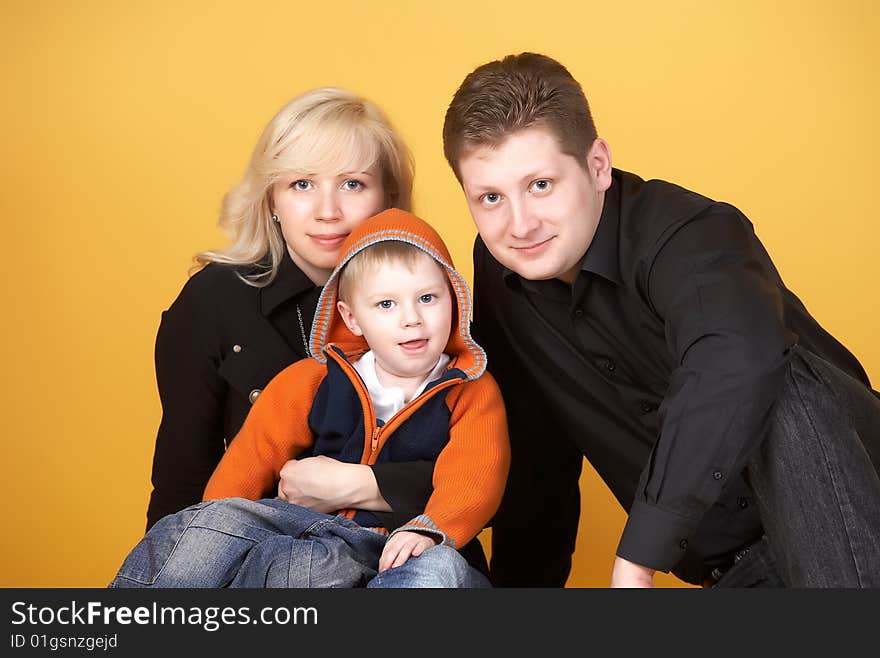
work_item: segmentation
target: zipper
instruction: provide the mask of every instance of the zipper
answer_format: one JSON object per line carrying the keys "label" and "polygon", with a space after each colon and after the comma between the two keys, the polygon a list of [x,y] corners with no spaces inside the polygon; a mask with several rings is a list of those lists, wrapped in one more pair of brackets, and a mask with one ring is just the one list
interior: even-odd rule
{"label": "zipper", "polygon": [[325,351],[343,368],[357,391],[362,404],[365,422],[365,448],[359,463],[366,465],[373,464],[382,445],[381,439],[383,435],[391,433],[427,400],[439,391],[465,381],[459,378],[448,380],[425,391],[405,405],[386,422],[383,426],[379,427],[375,415],[375,410],[368,390],[351,363],[328,345]]}
{"label": "zipper", "polygon": [[377,450],[379,442],[379,438],[381,434],[381,428],[377,426],[374,426],[372,431],[371,446],[371,457]]}
{"label": "zipper", "polygon": [[[407,404],[380,428],[377,423],[373,403],[365,384],[346,357],[341,356],[328,344],[325,348],[325,353],[336,361],[347,375],[358,394],[363,408],[365,428],[365,446],[359,463],[363,465],[373,465],[382,445],[381,440],[383,434],[393,432],[395,428],[403,422],[429,398],[440,390],[450,387],[465,380],[459,378],[448,380],[429,389]],[[358,510],[353,508],[337,510],[336,514],[353,519]]]}
{"label": "zipper", "polygon": [[386,434],[392,434],[396,429],[400,425],[404,422],[428,399],[441,390],[451,387],[463,381],[462,379],[452,379],[441,383],[424,392],[417,397],[406,404],[381,427],[375,427],[373,433],[370,458],[368,464],[374,463],[375,453],[380,446],[380,436]]}

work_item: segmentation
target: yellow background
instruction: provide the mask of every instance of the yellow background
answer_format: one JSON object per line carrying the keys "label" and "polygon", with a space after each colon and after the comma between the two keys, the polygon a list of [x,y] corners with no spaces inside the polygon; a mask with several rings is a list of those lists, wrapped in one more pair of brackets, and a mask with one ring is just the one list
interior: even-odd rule
{"label": "yellow background", "polygon": [[[461,79],[478,64],[522,49],[543,52],[564,62],[585,87],[601,135],[609,141],[616,167],[675,182],[738,206],[751,218],[788,284],[819,320],[860,358],[875,382],[880,381],[878,338],[876,164],[880,145],[878,79],[880,14],[873,0],[705,2],[701,1],[563,2],[448,0],[442,3],[348,0],[324,3],[154,0],[150,2],[2,0],[0,12],[2,220],[2,444],[0,586],[104,586],[143,531],[154,437],[160,413],[151,358],[159,317],[183,285],[193,252],[225,243],[215,224],[222,194],[238,179],[261,128],[287,99],[313,86],[341,85],[373,98],[387,111],[416,156],[415,210],[439,227],[463,272],[471,279],[470,247],[475,232],[455,180],[441,156],[441,127],[446,106]],[[588,467],[583,479],[584,513],[570,586],[605,586],[624,514]],[[675,577],[662,576],[658,585],[679,586]]]}

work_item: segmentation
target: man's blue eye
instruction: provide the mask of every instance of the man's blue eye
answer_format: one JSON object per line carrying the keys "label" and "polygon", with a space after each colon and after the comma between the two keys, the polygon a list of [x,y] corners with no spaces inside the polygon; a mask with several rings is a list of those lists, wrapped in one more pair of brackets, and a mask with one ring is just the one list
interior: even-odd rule
{"label": "man's blue eye", "polygon": [[547,191],[551,186],[551,181],[544,179],[533,181],[532,186],[533,191]]}
{"label": "man's blue eye", "polygon": [[483,196],[483,202],[491,205],[497,203],[500,199],[500,195],[496,193],[488,193]]}

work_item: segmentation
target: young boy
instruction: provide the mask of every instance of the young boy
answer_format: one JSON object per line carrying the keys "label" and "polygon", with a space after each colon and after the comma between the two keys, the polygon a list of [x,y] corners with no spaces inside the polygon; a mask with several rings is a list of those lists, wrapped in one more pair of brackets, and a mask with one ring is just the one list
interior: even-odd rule
{"label": "young boy", "polygon": [[[338,264],[319,298],[310,344],[313,358],[295,363],[277,375],[264,390],[209,481],[203,502],[158,521],[126,559],[110,587],[425,587],[487,586],[489,582],[455,550],[467,545],[489,521],[500,503],[510,461],[504,406],[498,388],[486,370],[485,354],[469,335],[471,302],[467,284],[454,268],[444,243],[428,224],[408,213],[392,208],[363,223],[348,236]],[[426,500],[415,491],[413,503],[421,512],[401,527],[389,527],[383,514],[364,509],[348,509],[331,516],[267,496],[274,492],[281,467],[290,459],[308,454],[358,464],[435,460],[433,487]]]}

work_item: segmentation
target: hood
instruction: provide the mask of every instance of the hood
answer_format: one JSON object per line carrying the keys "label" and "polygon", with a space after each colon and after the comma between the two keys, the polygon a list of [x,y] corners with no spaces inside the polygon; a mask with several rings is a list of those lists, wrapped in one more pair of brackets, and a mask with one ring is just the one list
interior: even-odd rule
{"label": "hood", "polygon": [[325,350],[332,344],[348,355],[363,353],[369,349],[365,340],[351,333],[342,320],[336,308],[339,272],[352,257],[370,245],[385,241],[400,241],[414,245],[432,257],[442,266],[451,284],[455,299],[452,321],[453,325],[445,351],[452,359],[449,367],[461,370],[468,380],[477,378],[484,373],[486,365],[486,353],[472,338],[470,332],[470,320],[472,309],[472,300],[468,284],[454,266],[446,245],[435,230],[425,221],[408,212],[397,209],[389,209],[364,221],[353,230],[342,246],[339,259],[319,298],[311,333],[309,347],[311,356],[321,362],[326,362]]}

